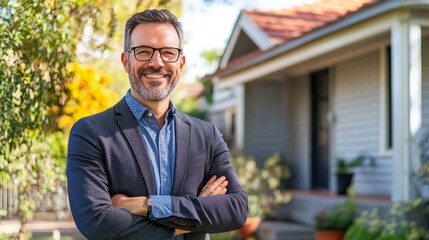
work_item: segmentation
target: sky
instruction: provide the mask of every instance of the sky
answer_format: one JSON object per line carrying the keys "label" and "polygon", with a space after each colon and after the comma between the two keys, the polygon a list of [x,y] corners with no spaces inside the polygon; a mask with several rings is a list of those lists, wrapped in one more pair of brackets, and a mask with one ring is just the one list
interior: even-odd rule
{"label": "sky", "polygon": [[186,57],[187,74],[181,78],[187,82],[194,82],[197,76],[202,76],[215,70],[214,67],[207,67],[201,54],[204,50],[217,49],[223,50],[230,36],[241,9],[277,9],[291,7],[315,1],[316,0],[233,0],[231,4],[219,3],[215,3],[208,5],[204,4],[204,0],[183,0],[184,6],[183,16],[179,19],[182,23],[185,34],[184,52]]}

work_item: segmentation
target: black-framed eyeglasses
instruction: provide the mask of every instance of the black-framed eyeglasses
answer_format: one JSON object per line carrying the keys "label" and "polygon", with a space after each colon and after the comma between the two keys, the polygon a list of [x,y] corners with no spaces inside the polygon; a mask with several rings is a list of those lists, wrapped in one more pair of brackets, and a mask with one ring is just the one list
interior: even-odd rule
{"label": "black-framed eyeglasses", "polygon": [[178,48],[171,47],[155,48],[148,46],[143,45],[141,46],[137,46],[133,47],[125,52],[129,52],[133,51],[134,53],[135,58],[139,61],[149,61],[153,56],[155,52],[155,51],[159,51],[161,58],[164,62],[173,63],[177,61],[181,55],[182,49]]}

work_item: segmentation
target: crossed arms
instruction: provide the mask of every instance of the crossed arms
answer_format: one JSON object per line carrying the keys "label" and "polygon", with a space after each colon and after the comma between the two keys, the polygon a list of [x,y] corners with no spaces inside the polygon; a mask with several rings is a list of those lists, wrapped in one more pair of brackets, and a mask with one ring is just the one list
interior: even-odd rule
{"label": "crossed arms", "polygon": [[[145,196],[137,197],[129,197],[123,194],[116,194],[111,198],[113,206],[124,209],[133,214],[139,215],[141,216],[148,217],[148,201],[149,197]],[[206,184],[198,196],[203,197],[219,195],[223,195],[227,192],[227,188],[228,182],[224,176],[218,178],[214,175]],[[175,229],[175,235],[179,235],[188,233],[191,231],[179,229]]]}

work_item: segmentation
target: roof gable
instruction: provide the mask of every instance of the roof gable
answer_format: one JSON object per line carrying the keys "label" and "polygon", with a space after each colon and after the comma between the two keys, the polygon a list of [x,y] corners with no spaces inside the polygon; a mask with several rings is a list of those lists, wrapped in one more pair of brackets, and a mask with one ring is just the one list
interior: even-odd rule
{"label": "roof gable", "polygon": [[[244,61],[256,56],[270,48],[300,37],[317,29],[340,20],[349,15],[383,0],[319,0],[314,2],[291,8],[276,10],[262,10],[258,9],[248,10],[242,10],[234,28],[234,30],[230,38],[219,66],[218,70],[221,71],[227,68],[239,65]],[[245,48],[241,45],[246,45],[253,41],[258,48],[248,46]],[[241,35],[239,34],[247,34],[247,39]]]}
{"label": "roof gable", "polygon": [[256,9],[252,10],[244,10],[244,13],[267,35],[270,40],[276,44],[280,44],[303,35],[308,32],[332,22],[357,11],[365,7],[380,1],[381,0],[320,0],[314,2],[291,8],[279,10],[260,10]]}
{"label": "roof gable", "polygon": [[257,50],[265,50],[275,45],[268,36],[250,19],[242,11],[239,16],[229,40],[220,63],[220,67],[225,66],[231,61],[247,54],[253,52]]}

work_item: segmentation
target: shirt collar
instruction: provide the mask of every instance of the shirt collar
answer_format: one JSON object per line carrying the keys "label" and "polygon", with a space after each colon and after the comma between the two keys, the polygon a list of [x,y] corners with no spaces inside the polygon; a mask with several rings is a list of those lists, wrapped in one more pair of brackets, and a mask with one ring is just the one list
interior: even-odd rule
{"label": "shirt collar", "polygon": [[[151,111],[143,105],[136,99],[131,95],[130,90],[128,90],[125,97],[126,102],[135,117],[140,120],[144,115],[147,111]],[[166,115],[166,119],[169,119],[175,116],[177,112],[177,109],[173,102],[170,99],[169,106],[169,110],[168,110]]]}

